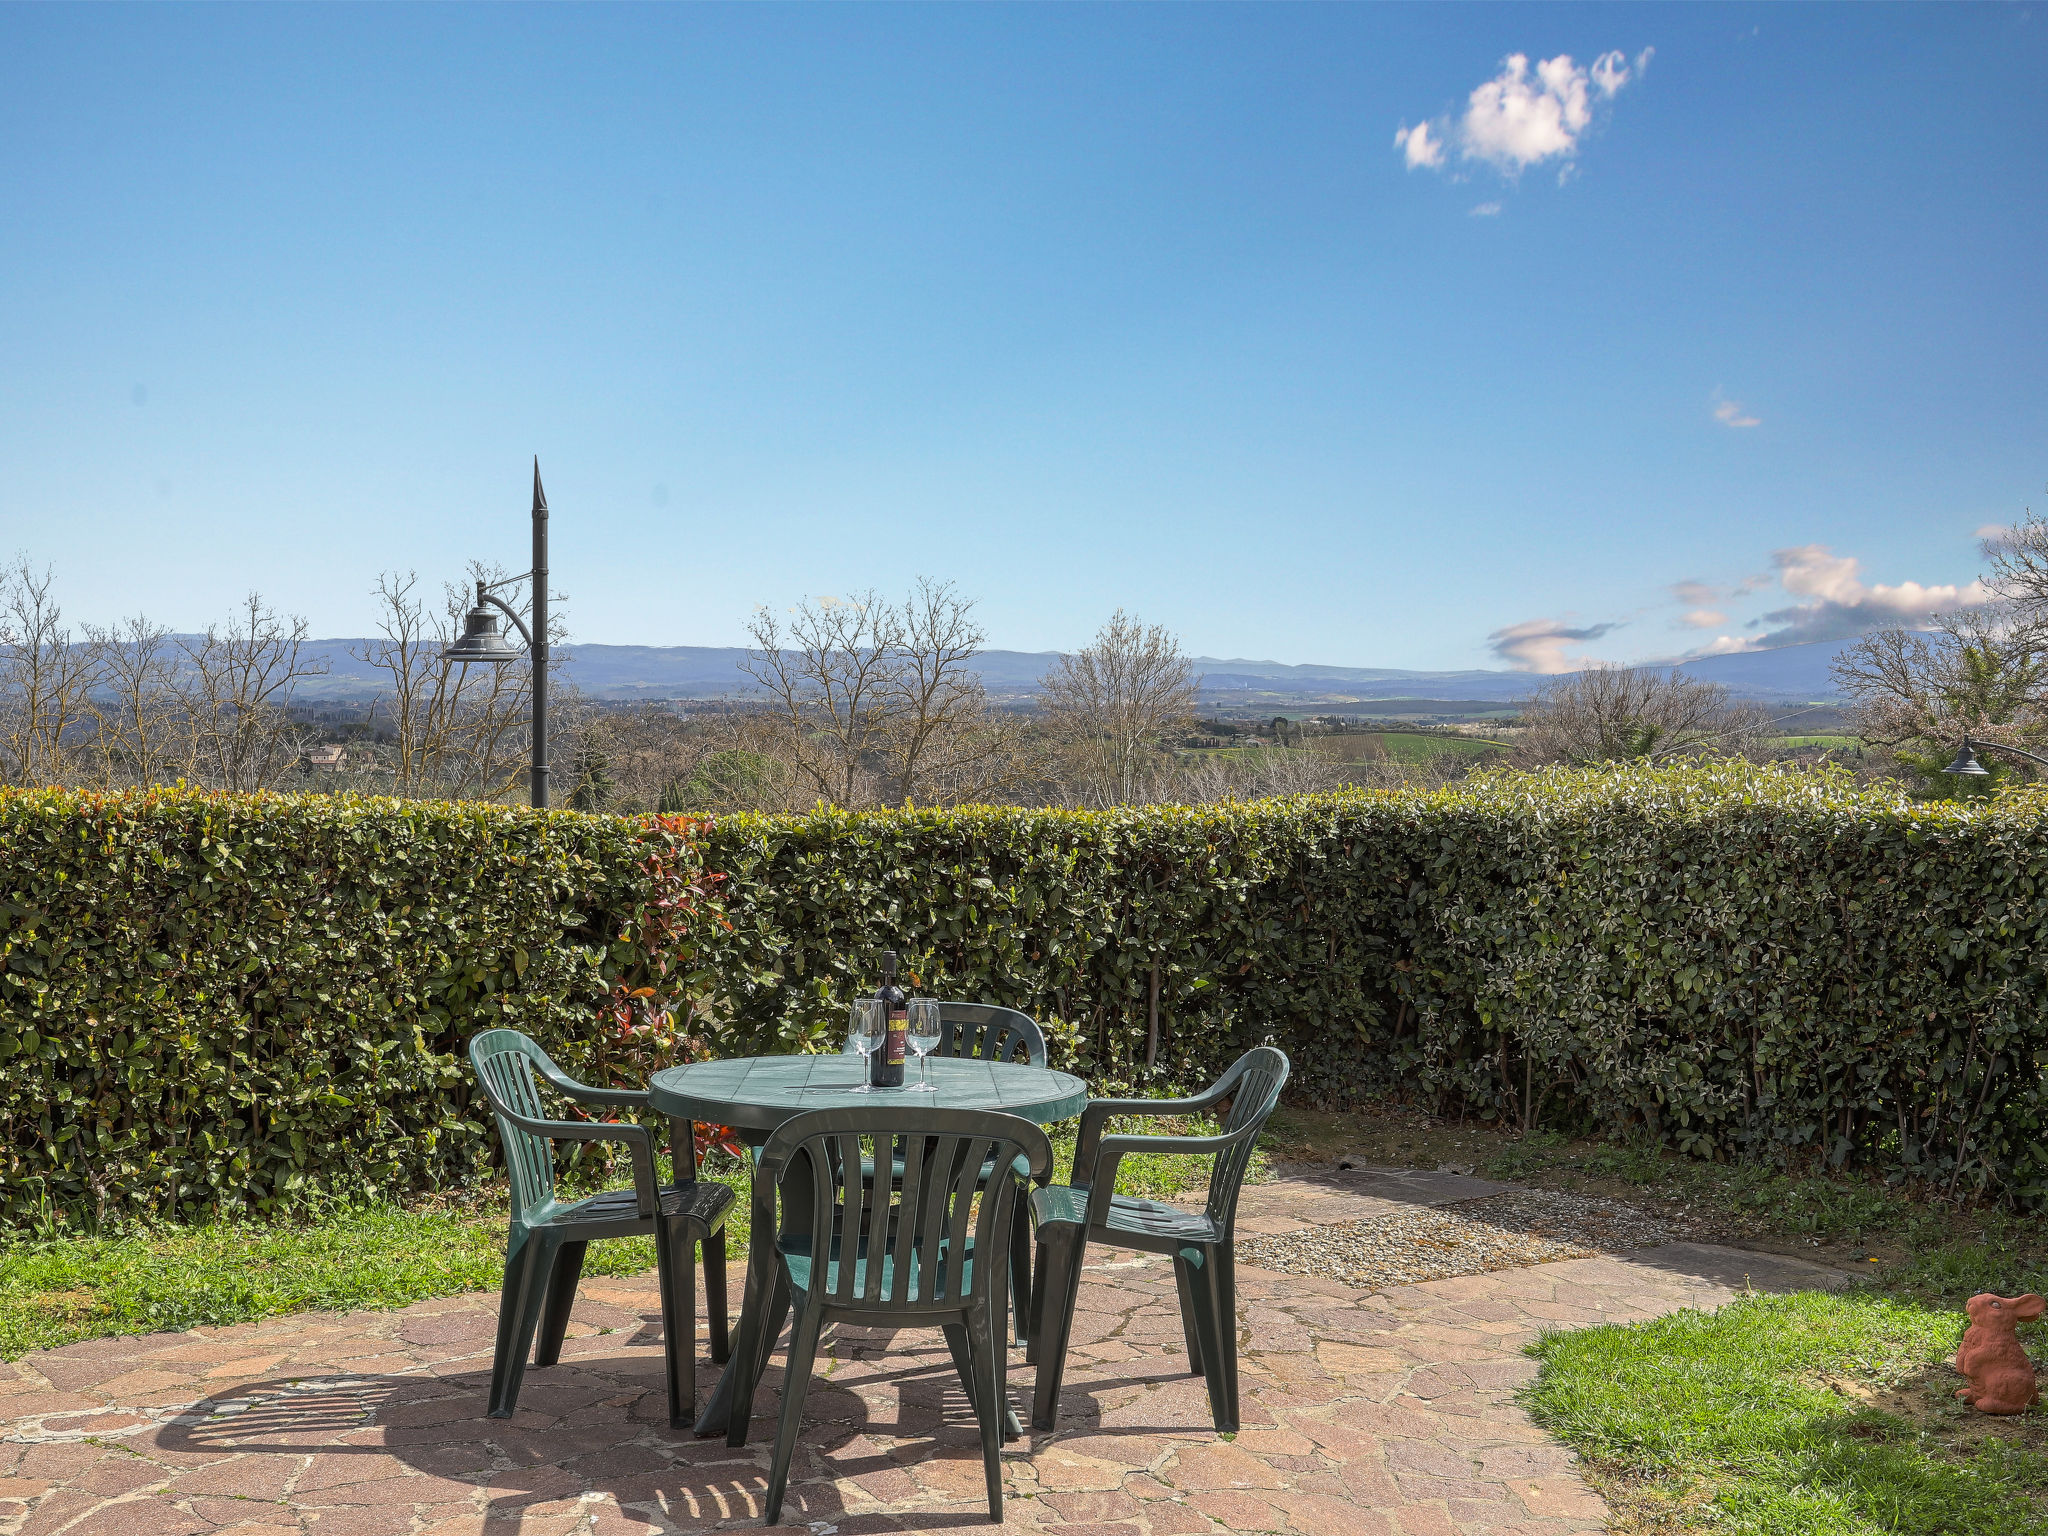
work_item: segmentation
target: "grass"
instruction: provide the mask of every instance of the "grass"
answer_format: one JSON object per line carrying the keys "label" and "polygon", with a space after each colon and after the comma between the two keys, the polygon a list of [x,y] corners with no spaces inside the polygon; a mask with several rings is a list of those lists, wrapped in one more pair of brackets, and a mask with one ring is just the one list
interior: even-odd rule
{"label": "grass", "polygon": [[[504,1223],[480,1212],[368,1210],[344,1213],[302,1227],[228,1223],[10,1241],[0,1249],[0,1359],[88,1338],[232,1323],[299,1311],[401,1306],[426,1298],[497,1286],[502,1270]],[[590,1267],[597,1273],[635,1272],[653,1264],[652,1239],[596,1245]]]}
{"label": "grass", "polygon": [[1999,1421],[1976,1414],[1948,1396],[1957,1378],[1938,1362],[1953,1352],[1963,1322],[1957,1314],[1866,1290],[1741,1298],[1712,1314],[1684,1310],[1647,1323],[1553,1333],[1531,1348],[1543,1370],[1524,1398],[1537,1421],[1579,1451],[1593,1480],[1616,1508],[1622,1530],[1739,1532],[1743,1536],[1929,1536],[2040,1536],[2048,1531],[2048,1444],[2039,1414]]}
{"label": "grass", "polygon": [[[0,1237],[0,1360],[91,1338],[237,1323],[308,1310],[389,1309],[436,1297],[499,1286],[507,1215],[502,1189],[469,1204],[343,1211],[303,1224],[218,1223],[188,1226],[139,1225],[117,1230]],[[1206,1185],[1207,1159],[1141,1153],[1121,1163],[1117,1187],[1124,1193],[1169,1199]],[[598,1242],[589,1251],[585,1273],[607,1275],[643,1273],[655,1264],[652,1238]],[[706,1173],[732,1185],[740,1197],[728,1218],[728,1252],[736,1257],[746,1252],[750,1214],[745,1173],[732,1166]],[[1071,1164],[1075,1125],[1054,1129],[1055,1177],[1065,1179]],[[1115,1127],[1194,1135],[1215,1127],[1184,1121],[1149,1121]]]}

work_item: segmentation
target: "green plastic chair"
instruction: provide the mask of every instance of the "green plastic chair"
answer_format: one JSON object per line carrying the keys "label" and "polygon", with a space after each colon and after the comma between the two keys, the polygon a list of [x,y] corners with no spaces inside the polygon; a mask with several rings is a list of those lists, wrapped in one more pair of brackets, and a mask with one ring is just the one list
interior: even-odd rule
{"label": "green plastic chair", "polygon": [[[1044,1130],[1020,1118],[987,1111],[931,1109],[894,1105],[808,1112],[786,1121],[764,1145],[754,1182],[753,1230],[758,1241],[777,1231],[775,1286],[764,1317],[777,1320],[794,1303],[796,1320],[787,1357],[777,1435],[765,1504],[766,1525],[778,1524],[820,1331],[833,1320],[886,1328],[941,1326],[980,1429],[991,1520],[1002,1521],[1001,1442],[1016,1433],[1007,1410],[1007,1341],[1003,1336],[1013,1206],[1021,1199],[1014,1178],[981,1179],[982,1169],[1022,1162],[1031,1177],[1042,1180],[1050,1173],[1051,1148]],[[743,1439],[754,1391],[772,1337],[765,1330],[733,1392],[733,1423]],[[888,1190],[843,1171],[876,1166],[886,1159],[903,1161],[902,1181]]]}
{"label": "green plastic chair", "polygon": [[942,1029],[940,1044],[932,1054],[943,1057],[1011,1062],[1018,1061],[1043,1069],[1047,1064],[1047,1047],[1043,1031],[1036,1021],[1020,1011],[996,1005],[943,1001],[939,1004]]}
{"label": "green plastic chair", "polygon": [[[693,1128],[679,1123],[674,1154],[678,1183],[662,1189],[656,1174],[654,1132],[644,1125],[609,1121],[564,1121],[547,1118],[535,1075],[565,1096],[583,1103],[645,1108],[650,1104],[646,1091],[589,1087],[567,1077],[539,1045],[519,1031],[500,1028],[474,1035],[468,1046],[469,1059],[497,1119],[511,1187],[511,1217],[488,1409],[490,1418],[510,1418],[516,1408],[530,1349],[536,1366],[557,1364],[589,1241],[653,1234],[656,1239],[671,1423],[681,1423],[695,1413],[695,1245],[702,1245],[712,1359],[721,1364],[728,1358],[724,1223],[734,1195],[725,1185],[695,1180]],[[613,1142],[628,1146],[634,1167],[634,1185],[564,1204],[555,1197],[554,1141]]]}
{"label": "green plastic chair", "polygon": [[[1042,1028],[1025,1013],[998,1005],[943,1001],[939,1004],[942,1032],[933,1057],[1022,1063],[1043,1069],[1047,1064],[1047,1047]],[[1028,1206],[1022,1198],[1013,1205],[1014,1228],[1010,1249],[1012,1311],[1017,1344],[1027,1342],[1031,1274],[1031,1255]],[[900,1159],[891,1172],[900,1182],[902,1170]],[[864,1176],[872,1184],[873,1167],[864,1165]],[[1016,1171],[1020,1180],[1027,1177],[1020,1163]],[[984,1183],[994,1170],[982,1170]]]}
{"label": "green plastic chair", "polygon": [[[1203,1373],[1217,1431],[1234,1434],[1239,1426],[1233,1224],[1241,1186],[1257,1137],[1276,1106],[1291,1069],[1287,1055],[1269,1046],[1248,1051],[1202,1094],[1184,1100],[1096,1100],[1082,1114],[1070,1184],[1043,1187],[1030,1195],[1038,1236],[1037,1287],[1032,1296],[1029,1361],[1038,1367],[1032,1423],[1041,1431],[1054,1428],[1085,1249],[1088,1242],[1172,1255],[1191,1373]],[[1132,1152],[1215,1155],[1206,1207],[1200,1214],[1114,1192],[1117,1164]],[[1221,1134],[1206,1137],[1102,1136],[1103,1125],[1112,1116],[1186,1114],[1211,1108],[1229,1096],[1233,1099]]]}

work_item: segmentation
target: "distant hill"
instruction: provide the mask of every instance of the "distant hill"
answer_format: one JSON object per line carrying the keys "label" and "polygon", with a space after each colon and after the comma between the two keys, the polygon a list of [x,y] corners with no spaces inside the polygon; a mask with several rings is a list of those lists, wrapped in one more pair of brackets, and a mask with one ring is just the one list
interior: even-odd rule
{"label": "distant hill", "polygon": [[1786,646],[1767,650],[1701,658],[1681,664],[1679,671],[1728,686],[1736,695],[1752,698],[1821,701],[1840,697],[1829,669],[1844,643],[1831,641]]}
{"label": "distant hill", "polygon": [[[1430,671],[1286,664],[1237,658],[1196,657],[1205,705],[1272,703],[1277,708],[1316,702],[1426,699],[1500,703],[1524,700],[1546,680],[1527,673],[1500,670]],[[747,651],[734,647],[670,647],[570,644],[568,674],[583,692],[602,699],[707,699],[742,695],[756,686],[739,666]],[[1834,696],[1827,669],[1837,646],[1822,644],[1702,659],[1682,664],[1682,671],[1726,684],[1740,696],[1772,700],[1818,700]],[[309,642],[308,651],[326,657],[330,675],[312,680],[300,693],[308,699],[367,700],[380,691],[382,675],[350,654],[367,646],[367,641],[338,638]],[[986,687],[997,696],[1019,697],[1030,694],[1058,655],[994,650],[982,653],[977,666]]]}

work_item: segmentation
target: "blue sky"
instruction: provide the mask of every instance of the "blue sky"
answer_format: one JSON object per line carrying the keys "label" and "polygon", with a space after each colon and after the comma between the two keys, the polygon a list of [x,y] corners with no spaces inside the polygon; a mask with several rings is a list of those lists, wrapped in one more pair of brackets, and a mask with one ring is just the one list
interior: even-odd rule
{"label": "blue sky", "polygon": [[2048,5],[1928,7],[139,8],[0,9],[0,545],[53,565],[70,615],[202,625],[253,586],[327,635],[363,633],[380,569],[453,576],[471,555],[523,563],[529,455],[540,454],[554,512],[556,581],[579,639],[644,644],[738,644],[752,607],[946,577],[978,597],[995,646],[1072,648],[1118,606],[1173,627],[1193,653],[1358,665],[1542,667],[1819,636],[1968,597],[1979,530],[2043,505],[2048,461]]}

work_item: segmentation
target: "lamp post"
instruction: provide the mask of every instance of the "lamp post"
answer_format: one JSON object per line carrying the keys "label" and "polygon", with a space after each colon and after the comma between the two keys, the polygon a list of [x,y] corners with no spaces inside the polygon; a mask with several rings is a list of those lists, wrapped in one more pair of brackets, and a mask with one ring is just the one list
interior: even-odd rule
{"label": "lamp post", "polygon": [[[463,635],[441,652],[443,661],[501,666],[530,655],[532,666],[530,804],[544,810],[550,803],[547,735],[548,603],[548,513],[536,455],[534,467],[532,517],[532,567],[529,572],[494,583],[477,582],[476,602],[466,616]],[[524,580],[531,580],[530,627],[494,591]],[[524,648],[511,644],[501,630],[498,612],[509,618],[525,642]]]}
{"label": "lamp post", "polygon": [[1977,758],[1976,753],[1981,750],[1991,750],[2010,753],[2048,768],[2048,759],[2015,747],[1996,742],[1974,742],[1965,735],[1954,760],[1941,771],[1947,774],[1962,776],[1988,776],[1989,772]]}

